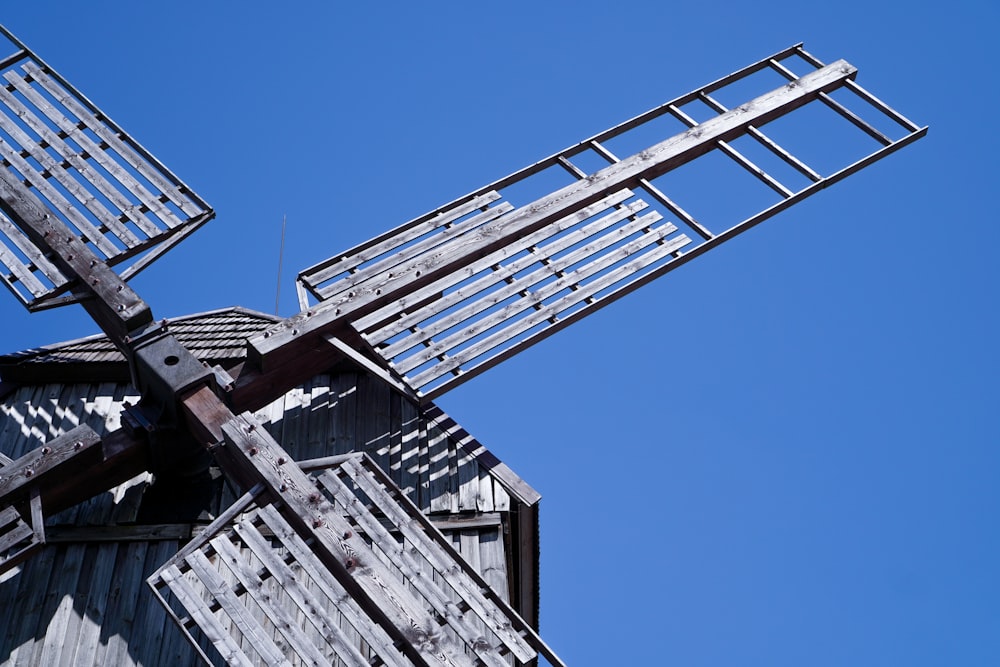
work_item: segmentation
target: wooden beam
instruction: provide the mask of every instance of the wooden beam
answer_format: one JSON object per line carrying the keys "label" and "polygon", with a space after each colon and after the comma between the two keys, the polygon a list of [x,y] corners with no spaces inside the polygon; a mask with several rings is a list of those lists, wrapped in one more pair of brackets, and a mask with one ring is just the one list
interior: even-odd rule
{"label": "wooden beam", "polygon": [[127,354],[126,339],[130,333],[152,322],[152,314],[146,303],[116,274],[105,264],[25,186],[16,180],[8,170],[4,169],[0,171],[0,207],[40,249],[51,251],[53,260],[66,278],[79,280],[77,291],[95,296],[82,302],[84,307],[110,339]]}

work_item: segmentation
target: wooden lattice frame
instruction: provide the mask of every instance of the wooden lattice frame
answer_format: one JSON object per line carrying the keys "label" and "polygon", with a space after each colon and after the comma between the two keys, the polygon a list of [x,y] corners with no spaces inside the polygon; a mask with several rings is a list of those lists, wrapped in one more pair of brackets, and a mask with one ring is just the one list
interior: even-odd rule
{"label": "wooden lattice frame", "polygon": [[[102,261],[111,266],[142,254],[134,264],[120,273],[127,280],[215,215],[210,207],[126,132],[1,25],[0,31],[16,49],[0,61],[0,162],[11,178],[23,184]],[[33,310],[61,305],[76,299],[58,296],[71,287],[73,277],[65,275],[38,247],[13,216],[0,212],[0,265],[6,269],[0,278],[22,303]]]}
{"label": "wooden lattice frame", "polygon": [[[269,502],[264,485],[256,487],[148,579],[151,588],[205,660],[212,660],[201,644],[207,640],[229,664],[280,664],[297,659],[352,665],[508,665],[507,655],[524,665],[542,654],[554,665],[562,664],[525,621],[472,569],[450,543],[367,455],[359,453],[302,463],[302,468],[317,473],[309,478],[308,515],[293,503]],[[269,436],[245,428],[254,422],[245,417],[227,429],[227,438],[251,437],[254,456],[266,461]],[[306,542],[297,523],[307,520],[313,529],[310,541]],[[330,619],[343,618],[344,627],[338,627]],[[338,562],[330,562],[330,553],[338,553]],[[293,480],[281,484],[287,491]]]}
{"label": "wooden lattice frame", "polygon": [[[309,308],[310,297],[320,302],[313,310],[346,319],[397,377],[424,399],[435,397],[558,330],[924,135],[927,128],[917,126],[855,83],[855,68],[842,60],[826,66],[798,44],[664,104],[302,272],[298,278],[303,308]],[[764,185],[777,200],[746,218],[729,221],[723,230],[710,229],[662,191],[655,179],[711,153],[724,155]],[[827,108],[876,147],[862,157],[820,173],[759,129],[811,103]],[[761,168],[733,145],[746,137],[803,184],[790,187]],[[755,86],[764,74],[788,83],[729,109],[716,97]],[[656,136],[633,156],[620,159],[609,146],[632,137]],[[252,343],[264,356],[287,339],[287,332],[274,332],[279,337]],[[669,118],[682,129],[675,136],[657,137],[658,125]],[[542,178],[540,199],[517,200],[514,193],[532,192],[530,184]],[[553,192],[548,180],[557,172],[572,182]],[[655,224],[668,215],[677,223]],[[699,123],[691,113],[710,116]]]}

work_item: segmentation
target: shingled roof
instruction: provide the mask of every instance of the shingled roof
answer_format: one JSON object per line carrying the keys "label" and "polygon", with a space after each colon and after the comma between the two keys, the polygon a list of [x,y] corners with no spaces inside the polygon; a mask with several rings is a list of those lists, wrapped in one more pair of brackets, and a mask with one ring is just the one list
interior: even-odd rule
{"label": "shingled roof", "polygon": [[[72,381],[79,379],[117,381],[128,380],[129,372],[126,358],[103,333],[67,342],[30,349],[0,356],[0,376],[5,382]],[[245,338],[262,331],[281,318],[240,307],[232,307],[166,320],[168,329],[201,361],[228,368],[245,358]]]}

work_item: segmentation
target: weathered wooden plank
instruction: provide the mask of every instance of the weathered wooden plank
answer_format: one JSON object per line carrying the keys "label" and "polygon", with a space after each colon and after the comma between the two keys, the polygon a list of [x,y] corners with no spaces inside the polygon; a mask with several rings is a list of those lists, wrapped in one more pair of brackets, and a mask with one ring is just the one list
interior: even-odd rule
{"label": "weathered wooden plank", "polygon": [[38,555],[27,562],[19,575],[20,583],[17,597],[20,613],[12,616],[6,636],[0,641],[0,645],[14,648],[6,659],[11,664],[30,664],[38,637],[44,637],[43,612],[47,588],[36,585],[38,581],[48,581],[57,571],[57,557],[59,550],[52,548],[44,548]]}
{"label": "weathered wooden plank", "polygon": [[[70,137],[99,165],[121,183],[124,188],[136,197],[148,208],[157,215],[166,227],[173,227],[181,222],[159,200],[125,170],[108,156],[106,152],[89,138],[72,120],[68,119],[52,105],[33,87],[12,70],[3,74],[7,82],[12,85],[65,134]],[[80,155],[66,144],[60,137],[32,114],[26,113],[21,118],[69,164],[75,168],[77,173],[149,236],[156,236],[161,230],[141,212],[137,206],[124,197],[121,191],[109,182]]]}
{"label": "weathered wooden plank", "polygon": [[[691,242],[686,236],[676,237],[654,247],[643,254],[583,285],[578,282],[585,276],[607,267],[625,257],[629,257],[648,240],[655,241],[647,236],[640,240],[577,270],[535,292],[530,298],[523,299],[511,305],[509,310],[519,310],[538,305],[538,309],[495,333],[480,340],[411,379],[413,385],[420,388],[442,376],[458,369],[464,364],[510,341],[517,336],[548,320],[552,320],[561,312],[592,297],[597,293],[623,280],[675,252]],[[549,305],[542,305],[542,300],[571,285],[579,285],[575,290]],[[508,319],[510,315],[499,310],[494,319],[501,321]],[[489,327],[481,326],[481,332]]]}
{"label": "weathered wooden plank", "polygon": [[[33,529],[24,522],[18,521],[14,527],[6,532],[0,535],[0,554],[4,553],[15,546],[21,541],[33,536]],[[5,567],[6,562],[6,558],[4,562],[0,562],[0,572],[10,568]]]}
{"label": "weathered wooden plank", "polygon": [[504,542],[501,535],[502,528],[498,527],[491,529],[482,527],[478,531],[478,548],[480,556],[479,571],[490,587],[494,591],[504,600],[509,602],[507,563]]}
{"label": "weathered wooden plank", "polygon": [[460,511],[478,511],[481,503],[479,495],[479,469],[478,464],[473,456],[463,449],[457,449],[456,454],[458,493],[458,503]]}
{"label": "weathered wooden plank", "polygon": [[[342,467],[351,479],[378,507],[401,534],[405,543],[411,544],[458,596],[504,645],[524,662],[536,657],[530,646],[513,628],[516,619],[511,618],[512,610],[496,607],[488,596],[492,597],[481,578],[477,581],[473,576],[476,571],[468,569],[472,562],[447,549],[447,543],[415,507],[386,485],[384,474],[379,481],[359,459],[343,462]],[[408,561],[411,567],[418,568],[407,550],[397,548],[399,557]],[[328,472],[320,478],[325,484],[335,477]],[[477,530],[466,526],[465,530]]]}
{"label": "weathered wooden plank", "polygon": [[[375,343],[384,341],[412,328],[437,313],[451,308],[480,292],[523,271],[542,259],[547,259],[646,208],[647,204],[639,200],[630,203],[597,220],[539,247],[528,256],[502,263],[505,258],[534,247],[549,237],[565,231],[566,225],[558,221],[520,239],[513,241],[511,245],[427,286],[412,294],[352,323],[359,331],[364,332],[366,340]],[[601,201],[608,208],[619,205],[632,194],[628,189]],[[444,294],[452,286],[492,267],[496,267],[489,274]],[[391,358],[404,349],[397,343],[379,351]],[[406,312],[403,316],[388,321],[386,325],[369,331],[370,326],[395,314]],[[419,308],[407,308],[407,304],[418,302],[437,294],[442,295]],[[428,336],[433,336],[443,329],[426,329]]]}
{"label": "weathered wooden plank", "polygon": [[136,609],[135,601],[141,593],[144,574],[144,563],[149,544],[145,542],[135,542],[122,545],[117,549],[115,564],[115,584],[109,591],[103,626],[103,632],[107,633],[105,641],[98,646],[95,664],[102,665],[117,665],[124,664],[128,657],[128,649],[125,637],[129,636],[134,621]]}
{"label": "weathered wooden plank", "polygon": [[[284,560],[278,556],[274,549],[260,533],[251,521],[242,521],[233,528],[248,547],[256,553],[270,574],[280,585],[282,589],[302,611],[305,617],[319,632],[325,643],[333,649],[338,657],[352,667],[370,667],[368,660],[347,638],[337,624],[327,622],[325,607],[301,581]],[[398,654],[390,645],[391,654]],[[393,658],[389,657],[385,662],[390,663]],[[282,546],[288,547],[282,542]]]}
{"label": "weathered wooden plank", "polygon": [[[244,601],[239,598],[201,551],[194,551],[186,557],[185,561],[196,574],[213,598],[253,648],[268,665],[291,664],[281,649],[274,644],[268,631],[260,625],[250,613]],[[207,609],[208,605],[202,604]]]}
{"label": "weathered wooden plank", "polygon": [[150,156],[141,154],[133,145],[131,139],[127,142],[122,140],[117,133],[117,129],[102,121],[57,83],[36,64],[30,62],[25,64],[24,69],[36,82],[82,122],[127,163],[159,190],[161,194],[171,201],[188,216],[194,217],[207,211],[207,207],[189,195],[189,190]]}
{"label": "weathered wooden plank", "polygon": [[75,608],[77,601],[77,591],[86,590],[93,564],[86,562],[88,548],[84,545],[69,545],[65,547],[66,556],[60,569],[58,581],[51,581],[49,586],[58,589],[59,600],[54,613],[50,618],[50,627],[61,628],[59,633],[48,632],[42,644],[42,664],[64,667],[75,667],[74,656],[80,630],[80,615]]}
{"label": "weathered wooden plank", "polygon": [[[428,342],[430,338],[454,328],[510,298],[520,295],[525,302],[520,306],[507,306],[499,313],[494,313],[473,324],[464,324],[460,330],[423,348],[420,352],[394,364],[394,370],[403,374],[437,357],[443,352],[488,329],[512,315],[534,305],[526,302],[534,297],[529,292],[531,287],[554,276],[558,277],[556,283],[563,286],[572,285],[563,271],[588,258],[614,246],[623,240],[660,220],[660,213],[653,211],[594,239],[585,245],[554,260],[546,261],[551,255],[542,249],[537,258],[531,257],[516,263],[515,271],[501,270],[496,272],[500,281],[488,275],[481,283],[504,284],[461,307],[449,310],[446,316],[428,323],[422,327],[413,327],[413,333],[378,351],[388,359],[392,359],[402,352]],[[645,233],[638,239],[624,248],[637,248],[662,240],[678,229],[669,223],[652,232]],[[605,264],[592,262],[586,266],[593,268],[587,275],[591,275],[605,268]],[[621,256],[624,250],[619,247],[603,257]],[[538,264],[542,265],[529,273],[513,278],[516,274]],[[578,269],[569,275],[584,276],[584,272]],[[547,285],[541,291],[551,294],[553,288]]]}
{"label": "weathered wooden plank", "polygon": [[420,414],[417,405],[413,402],[401,397],[400,402],[401,409],[400,420],[400,488],[415,504],[420,505],[420,457],[421,453],[420,424]]}
{"label": "weathered wooden plank", "polygon": [[[526,642],[554,667],[564,667],[564,663],[558,657],[541,639],[533,629],[502,599],[492,590],[479,573],[467,568],[457,576],[469,579],[485,598],[494,604],[510,623],[514,631],[523,635]],[[398,505],[393,507],[392,511],[405,513],[411,517],[412,523],[421,527],[422,531],[415,530],[412,534],[404,537],[412,541],[415,536],[421,543],[430,540],[430,535],[440,535],[432,526],[428,517],[423,514],[407,499],[392,487],[392,483],[380,469],[369,461],[361,458],[347,461],[341,465],[346,469],[362,467],[372,475],[368,483],[376,482],[390,492],[390,496],[398,501]],[[455,563],[463,563],[462,557],[447,540],[442,539],[437,543]],[[359,474],[351,477],[356,480],[364,480],[364,476]],[[456,570],[452,570],[450,574],[454,575]]]}
{"label": "weathered wooden plank", "polygon": [[229,633],[208,609],[198,593],[184,580],[183,576],[176,566],[171,565],[158,572],[159,577],[172,594],[178,599],[223,658],[230,665],[244,665],[248,667],[253,667],[254,663],[242,650]]}
{"label": "weathered wooden plank", "polygon": [[81,627],[77,650],[74,657],[75,665],[96,665],[103,664],[97,660],[98,648],[101,642],[101,633],[105,625],[107,607],[113,584],[121,573],[116,573],[115,566],[119,546],[115,544],[102,544],[94,548],[95,555],[90,583],[87,589],[86,612],[81,614]]}
{"label": "weathered wooden plank", "polygon": [[139,144],[125,133],[99,111],[93,111],[82,103],[73,93],[66,90],[35,63],[29,62],[24,64],[24,70],[64,107],[74,115],[127,163],[154,186],[169,200],[187,215],[194,217],[209,210],[206,204],[202,201]]}
{"label": "weathered wooden plank", "polygon": [[361,537],[354,534],[350,526],[335,510],[331,503],[317,497],[314,484],[295,465],[285,465],[286,454],[249,415],[244,414],[223,426],[228,454],[235,457],[233,463],[252,466],[260,478],[281,500],[290,522],[300,522],[305,531],[316,538],[316,547],[328,555],[323,561],[332,567],[331,571],[361,604],[368,614],[384,619],[399,634],[405,629],[410,651],[435,664],[452,665],[470,664],[461,648],[441,632],[439,625],[415,598],[401,586],[396,584],[391,574],[377,559]]}
{"label": "weathered wooden plank", "polygon": [[427,431],[426,446],[428,453],[428,479],[429,509],[431,513],[457,511],[457,500],[453,496],[452,473],[451,459],[454,455],[454,451],[450,444],[446,433],[430,425]]}
{"label": "weathered wooden plank", "polygon": [[397,392],[414,401],[419,400],[412,388],[396,378],[387,370],[369,359],[334,335],[327,335],[323,338],[346,358],[350,360],[369,374],[377,378]]}
{"label": "weathered wooden plank", "polygon": [[467,219],[441,229],[435,234],[404,247],[395,254],[367,265],[320,292],[324,299],[331,299],[356,288],[373,278],[392,271],[396,267],[414,262],[420,266],[432,267],[439,259],[449,254],[448,246],[450,242],[467,236],[484,234],[488,236],[494,235],[490,226],[514,209],[510,204],[503,202]]}
{"label": "weathered wooden plank", "polygon": [[[39,173],[16,151],[4,144],[2,148],[4,157],[9,161],[27,178],[29,174],[39,174],[39,178],[29,178],[33,186],[75,225],[109,258],[117,255],[119,251],[57,190],[50,185],[45,177],[46,173],[57,181],[82,205],[119,238],[127,248],[139,244],[139,239],[87,189],[76,179],[71,177],[63,166],[35,140],[30,137],[4,115],[0,113],[0,126],[26,151],[37,161],[44,171]],[[54,132],[4,87],[0,87],[0,101],[12,111],[70,164],[84,175],[92,171],[83,158],[78,155]],[[114,190],[113,186],[103,181],[97,191]],[[118,194],[110,200],[115,203],[122,197]]]}
{"label": "weathered wooden plank", "polygon": [[3,468],[3,472],[0,476],[0,504],[7,504],[26,493],[29,485],[65,472],[61,469],[71,464],[76,471],[81,463],[92,461],[100,455],[100,438],[89,426],[81,425],[51,440],[43,446],[28,453]]}
{"label": "weathered wooden plank", "polygon": [[428,219],[401,226],[369,241],[356,248],[354,254],[327,260],[301,272],[300,277],[306,284],[313,288],[343,272],[353,269],[401,246],[490,204],[501,198],[497,192],[493,191],[473,198],[462,204],[442,211]]}
{"label": "weathered wooden plank", "polygon": [[[747,158],[725,141],[720,139],[715,142],[717,148],[746,170],[783,197],[788,197],[792,195],[792,191],[787,188]],[[673,116],[680,120],[690,128],[696,127],[700,124],[677,107],[672,104],[669,109]],[[752,126],[748,126],[747,131],[749,132]]]}
{"label": "weathered wooden plank", "polygon": [[391,667],[408,667],[411,663],[404,657],[381,625],[369,618],[357,603],[335,578],[329,576],[329,572],[295,531],[271,505],[259,508],[257,514],[264,523],[282,543],[317,588],[337,609],[355,631],[364,633],[364,641],[372,647],[385,664]]}
{"label": "weathered wooden plank", "polygon": [[[233,573],[248,595],[256,601],[273,627],[285,638],[296,660],[316,665],[324,665],[327,661],[321,651],[307,638],[291,613],[285,606],[286,601],[284,597],[276,599],[272,594],[265,591],[265,581],[257,575],[257,569],[248,562],[249,554],[241,554],[226,535],[220,535],[208,541]],[[265,544],[255,544],[251,550],[252,554],[262,561],[272,548]],[[286,591],[283,584],[281,590]]]}
{"label": "weathered wooden plank", "polygon": [[[66,283],[66,278],[62,272],[45,259],[43,255],[5,215],[0,214],[0,231],[34,266],[40,270],[55,287],[60,287]],[[26,289],[36,298],[47,292],[50,288],[44,285],[34,274],[29,266],[25,264],[0,239],[0,260],[11,272],[12,277],[23,284]]]}
{"label": "weathered wooden plank", "polygon": [[711,150],[716,140],[730,140],[745,132],[747,125],[760,126],[809,102],[823,92],[837,88],[856,74],[856,69],[842,60],[803,77],[703,123],[696,128],[667,139],[629,158],[600,170],[587,179],[579,180],[503,217],[502,234],[470,234],[454,239],[435,253],[437,262],[432,269],[418,258],[396,267],[339,297],[325,302],[313,310],[290,318],[267,332],[249,341],[255,359],[265,370],[285,357],[296,355],[294,341],[306,341],[349,315],[356,317],[398,297],[403,290],[410,291],[466,264],[473,255],[490,253],[509,243],[510,238],[529,233],[560,217],[582,210],[608,193],[633,185],[640,179],[652,179]]}
{"label": "weathered wooden plank", "polygon": [[[487,664],[499,667],[503,664],[498,658],[498,644],[489,640],[467,619],[460,609],[441,588],[433,584],[431,580],[421,574],[421,567],[408,550],[404,548],[343,483],[334,471],[326,471],[317,478],[334,496],[338,504],[355,519],[358,525],[389,559],[393,566],[399,569],[407,583],[415,589],[448,624],[463,642]],[[366,472],[354,468],[351,479],[381,508],[396,505],[391,499],[386,503],[385,492],[360,477],[366,477]],[[402,518],[407,525],[410,519],[395,513],[389,520],[402,532],[405,541],[408,537],[408,531],[397,523]],[[457,563],[444,564],[443,560],[434,567],[440,572],[449,572],[453,575]],[[429,543],[432,550],[437,546],[427,541],[420,543],[420,555],[433,563],[426,547]]]}
{"label": "weathered wooden plank", "polygon": [[542,496],[488,450],[463,428],[459,425],[437,405],[431,405],[422,413],[430,426],[445,433],[459,447],[475,455],[481,467],[489,471],[491,475],[521,502],[530,505],[538,504]]}

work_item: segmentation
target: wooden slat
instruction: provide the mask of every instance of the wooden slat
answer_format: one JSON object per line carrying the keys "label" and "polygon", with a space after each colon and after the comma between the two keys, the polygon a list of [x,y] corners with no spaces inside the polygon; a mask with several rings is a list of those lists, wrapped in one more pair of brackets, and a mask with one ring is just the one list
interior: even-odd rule
{"label": "wooden slat", "polygon": [[[0,113],[0,126],[57,181],[128,247],[139,244],[139,239],[87,189],[76,179],[71,177],[66,171],[39,142],[30,137],[5,115]],[[5,88],[0,86],[0,100],[70,164],[84,175],[92,170],[83,158],[78,155],[53,131]],[[36,179],[31,179],[32,185],[61,211],[108,257],[114,257],[119,251],[45,179],[44,172]],[[38,173],[15,150],[4,150],[4,157],[14,165],[26,178],[29,173]],[[99,190],[103,193],[105,189],[115,190],[110,184],[104,182]]]}
{"label": "wooden slat", "polygon": [[[459,597],[519,659],[526,662],[534,658],[536,654],[524,639],[512,628],[511,619],[485,597],[483,587],[469,576],[468,565],[455,559],[442,548],[443,540],[436,531],[427,531],[427,524],[421,525],[416,517],[418,513],[411,505],[409,513],[405,511],[400,496],[386,487],[380,486],[358,459],[352,459],[344,462],[341,466],[351,479],[378,507],[401,534],[404,540],[415,546],[417,550],[446,581]],[[336,477],[333,473],[327,472],[319,478],[324,484],[332,482]],[[411,560],[408,551],[397,547],[399,558]],[[412,567],[418,567],[416,563],[411,561]],[[348,505],[356,505],[352,500]]]}
{"label": "wooden slat", "polygon": [[[411,334],[377,351],[388,359],[392,359],[402,352],[427,342],[434,336],[458,326],[475,316],[519,294],[525,299],[532,298],[528,291],[533,285],[555,276],[565,285],[563,272],[584,259],[601,252],[660,220],[660,213],[653,212],[614,229],[590,241],[585,245],[554,260],[548,259],[564,247],[562,243],[557,243],[557,249],[543,248],[531,256],[502,267],[469,287],[468,292],[474,294],[496,283],[505,283],[499,288],[486,293],[480,298],[448,313],[445,317],[430,322],[422,328],[413,327]],[[470,326],[463,324],[462,330],[395,365],[397,372],[404,373],[432,359],[440,352],[462,342],[502,320],[495,314]],[[677,231],[675,226],[667,224],[660,229],[657,238],[649,238],[650,243]],[[515,275],[541,262],[540,268],[515,279]],[[442,299],[448,303],[438,311],[457,306],[457,300]],[[509,316],[523,309],[508,307],[502,312]],[[435,313],[428,308],[419,311],[425,317],[432,317]],[[610,217],[626,217],[625,214]],[[456,290],[464,294],[467,290]]]}
{"label": "wooden slat", "polygon": [[[36,89],[13,71],[4,72],[4,78],[12,85],[63,132],[71,138],[97,163],[152,212],[156,214],[167,227],[175,227],[180,221],[159,200],[108,155],[106,151],[93,142],[74,122],[67,118],[44,98]],[[70,164],[76,168],[77,172],[150,237],[155,236],[161,231],[154,223],[145,217],[136,205],[124,198],[120,190],[109,182],[44,124],[36,119],[29,125]],[[34,115],[24,117],[26,122]]]}
{"label": "wooden slat", "polygon": [[[54,288],[60,287],[66,283],[67,279],[60,270],[49,261],[40,250],[25,234],[22,230],[18,229],[6,215],[0,214],[0,230],[28,260],[34,267],[38,270],[53,284]],[[30,272],[31,268],[24,264],[25,270]],[[14,261],[19,261],[15,256]]]}
{"label": "wooden slat", "polygon": [[[368,659],[359,651],[358,647],[349,641],[342,630],[336,622],[328,622],[325,607],[281,558],[277,554],[275,550],[260,533],[251,521],[241,521],[234,529],[247,546],[252,550],[280,585],[283,591],[292,599],[323,638],[328,646],[336,652],[336,656],[352,667],[371,667]],[[390,654],[398,654],[390,644]],[[387,657],[384,662],[391,664],[392,657]],[[283,541],[281,546],[288,547]]]}
{"label": "wooden slat", "polygon": [[[450,308],[499,281],[505,280],[535,263],[542,257],[549,257],[578,243],[610,226],[638,212],[648,206],[641,200],[630,203],[580,228],[564,234],[554,241],[539,248],[529,256],[500,264],[503,260],[529,249],[566,230],[565,221],[561,220],[512,242],[510,246],[471,263],[461,270],[434,282],[399,301],[394,302],[352,323],[370,343],[379,343],[416,326],[433,314]],[[602,200],[601,204],[608,208],[621,204],[633,194],[627,189]],[[492,267],[498,267],[486,276],[445,294],[446,289]],[[407,307],[430,298],[436,294],[444,295],[419,308]],[[390,320],[383,326],[373,331],[369,327],[389,318],[391,314],[404,314]],[[381,350],[385,356],[392,357],[401,350]]]}
{"label": "wooden slat", "polygon": [[362,634],[364,639],[388,667],[410,667],[410,661],[403,657],[393,641],[379,624],[365,614],[357,603],[319,561],[307,545],[271,504],[257,509],[257,515],[279,540],[327,599],[335,603],[337,609],[354,629]]}
{"label": "wooden slat", "polygon": [[[479,573],[467,567],[464,572],[482,592],[484,596],[494,604],[506,615],[515,631],[522,634],[529,645],[545,658],[554,667],[565,667],[564,663],[541,639],[531,626],[526,623],[501,597],[497,592],[490,587]],[[344,462],[342,466],[362,469],[370,473],[372,478],[389,492],[390,496],[398,500],[399,506],[396,511],[404,511],[412,518],[412,522],[422,527],[425,537],[441,535],[432,526],[429,518],[425,515],[411,502],[394,488],[384,471],[373,465],[369,459],[359,457],[351,461]],[[447,539],[443,537],[437,542],[447,555],[457,563],[466,563]]]}
{"label": "wooden slat", "polygon": [[[243,651],[226,629],[208,609],[205,603],[198,594],[188,583],[175,565],[171,565],[162,569],[157,573],[162,582],[184,607],[201,630],[229,665],[238,665],[253,667],[254,663]],[[168,604],[163,601],[164,607]]]}
{"label": "wooden slat", "polygon": [[[187,556],[186,562],[220,607],[239,630],[242,635],[268,665],[280,665],[291,664],[282,651],[275,645],[266,629],[262,627],[250,613],[244,601],[239,598],[201,551],[195,551]],[[207,610],[208,605],[203,603]]]}
{"label": "wooden slat", "polygon": [[193,217],[206,212],[207,209],[182,192],[182,186],[174,182],[155,165],[117,135],[116,130],[100,120],[88,109],[47,74],[35,63],[30,62],[25,64],[24,68],[27,73],[61,104],[69,110],[127,163],[158,189],[160,193],[172,202],[187,215]]}
{"label": "wooden slat", "polygon": [[4,533],[0,534],[0,553],[4,553],[25,539],[33,536],[33,529],[24,522],[19,521],[12,529]]}
{"label": "wooden slat", "polygon": [[[307,638],[289,609],[285,607],[285,599],[265,590],[267,583],[257,575],[256,569],[248,561],[249,554],[241,554],[226,535],[221,535],[208,542],[233,573],[246,592],[262,610],[267,619],[286,640],[297,661],[304,661],[308,664],[321,665],[326,663],[327,659],[314,643]],[[260,559],[272,550],[264,545],[256,545],[265,548],[251,549],[253,556]],[[286,586],[282,585],[283,592]]]}
{"label": "wooden slat", "polygon": [[489,225],[514,208],[506,202],[501,203],[467,219],[441,229],[435,234],[403,248],[397,253],[366,266],[320,291],[322,299],[330,299],[356,288],[371,279],[392,270],[396,267],[415,261],[421,266],[433,266],[436,259],[449,254],[448,243],[454,239],[460,239],[476,234],[480,228],[489,229]]}
{"label": "wooden slat", "polygon": [[300,522],[312,522],[309,534],[316,539],[316,547],[327,553],[333,561],[340,564],[335,573],[345,587],[349,581],[366,613],[384,616],[398,632],[417,633],[423,638],[422,643],[409,647],[431,663],[446,665],[470,664],[462,649],[443,632],[438,623],[423,606],[374,555],[361,537],[354,534],[350,524],[342,518],[331,503],[317,496],[314,483],[294,465],[284,465],[287,455],[250,415],[244,414],[223,426],[228,454],[243,457],[243,465],[252,465],[268,488],[279,494],[288,519]]}
{"label": "wooden slat", "polygon": [[396,248],[452,222],[492,203],[501,198],[497,192],[491,191],[475,197],[460,205],[441,211],[425,220],[403,226],[373,239],[352,250],[352,254],[325,261],[301,272],[300,277],[306,284],[313,288],[343,272],[353,269]]}
{"label": "wooden slat", "polygon": [[[48,290],[33,274],[27,265],[23,264],[20,259],[10,252],[4,244],[0,241],[0,262],[11,271],[11,276],[4,278],[11,290],[23,300],[25,298],[17,292],[13,282],[15,280],[23,285],[26,290],[35,297],[42,295]],[[0,229],[7,232],[6,227],[10,226],[4,215],[0,215]],[[14,239],[18,237],[11,237],[8,232],[8,237]]]}
{"label": "wooden slat", "polygon": [[[500,303],[511,296],[521,294],[520,298],[472,323],[465,323],[454,333],[433,343],[416,353],[392,364],[396,371],[405,374],[531,308],[540,308],[543,301],[567,289],[579,290],[588,288],[581,282],[606,270],[616,263],[626,259],[650,245],[663,242],[678,229],[673,224],[669,223],[600,255],[587,263],[567,273],[561,271],[590,256],[593,250],[599,251],[620,240],[614,232],[515,281],[491,294],[445,318],[440,326],[435,323],[434,330],[451,328],[464,321],[466,312],[478,313]],[[643,228],[661,219],[660,213],[653,212],[633,222],[631,226]],[[554,274],[559,277],[546,283],[532,292],[530,288]],[[682,240],[681,246],[671,244],[675,251],[690,241],[682,235],[675,240]]]}
{"label": "wooden slat", "polygon": [[[446,620],[451,628],[486,664],[505,667],[505,663],[499,659],[498,645],[482,636],[445,592],[429,578],[421,574],[420,564],[411,555],[370,512],[332,470],[318,475],[317,480],[331,492],[340,506],[356,520],[359,526],[401,572],[405,580],[419,592],[436,613]],[[394,500],[387,503],[380,496],[384,496],[385,492],[369,483],[364,472],[354,469],[351,478],[379,508],[395,505]],[[455,568],[456,563],[442,564],[435,556],[436,544],[423,542],[412,542],[418,546],[421,557],[427,559],[438,572],[461,576]],[[395,513],[387,516],[396,529],[401,531],[405,541],[414,532],[407,530],[410,519]],[[466,596],[460,590],[460,597],[476,610],[477,614],[485,613],[472,595]],[[497,637],[507,644],[507,638]],[[448,584],[455,586],[455,582],[451,579]],[[341,467],[351,465],[346,461]],[[530,650],[527,655],[534,657]],[[400,526],[400,518],[405,525]],[[515,641],[521,638],[514,636]]]}
{"label": "wooden slat", "polygon": [[[484,354],[541,323],[556,317],[558,313],[625,279],[657,261],[661,260],[691,242],[686,236],[681,236],[651,250],[613,271],[603,275],[593,281],[582,286],[561,299],[530,314],[498,332],[481,340],[411,379],[412,384],[419,388],[446,374],[456,370],[463,364]],[[599,263],[607,265],[618,258],[609,257]],[[568,274],[566,283],[570,282],[572,274]]]}

